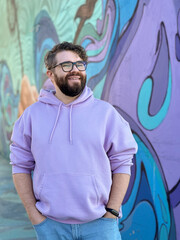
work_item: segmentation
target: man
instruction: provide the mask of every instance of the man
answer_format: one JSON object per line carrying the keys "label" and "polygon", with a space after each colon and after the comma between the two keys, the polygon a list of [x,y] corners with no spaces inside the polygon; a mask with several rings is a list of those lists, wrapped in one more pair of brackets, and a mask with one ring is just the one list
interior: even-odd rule
{"label": "man", "polygon": [[[12,136],[11,152],[10,156],[13,167],[13,179],[18,193],[37,234],[37,238],[43,240],[70,239],[95,240],[117,240],[121,239],[117,223],[117,216],[121,217],[121,205],[129,183],[133,155],[138,149],[128,124],[109,103],[94,98],[92,92],[86,85],[86,76],[87,56],[85,51],[81,46],[65,42],[57,45],[45,55],[45,63],[47,70],[47,76],[51,79],[56,91],[41,90],[38,102],[27,108],[15,124]],[[30,176],[33,170],[33,178]]]}

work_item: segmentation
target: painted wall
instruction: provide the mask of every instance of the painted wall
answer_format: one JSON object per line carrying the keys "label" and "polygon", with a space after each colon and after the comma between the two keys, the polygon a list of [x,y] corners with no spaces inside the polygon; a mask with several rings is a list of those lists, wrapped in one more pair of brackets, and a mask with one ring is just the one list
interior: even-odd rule
{"label": "painted wall", "polygon": [[89,57],[89,63],[87,71],[88,85],[94,91],[94,95],[111,103],[124,118],[129,121],[135,138],[140,146],[134,161],[130,185],[123,204],[123,217],[118,224],[122,234],[123,240],[155,240],[180,239],[180,127],[179,123],[180,113],[180,0],[63,0],[43,0],[39,1],[33,0],[0,0],[1,23],[0,32],[0,147],[0,154],[8,158],[10,138],[13,123],[26,107],[36,101],[41,87],[48,87],[48,81],[46,77],[43,62],[44,55],[54,44],[64,41],[69,41],[83,45]]}

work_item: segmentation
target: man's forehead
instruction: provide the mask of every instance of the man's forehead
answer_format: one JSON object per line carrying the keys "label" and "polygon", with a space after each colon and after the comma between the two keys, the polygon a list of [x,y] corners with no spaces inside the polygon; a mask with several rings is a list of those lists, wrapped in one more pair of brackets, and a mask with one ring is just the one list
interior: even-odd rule
{"label": "man's forehead", "polygon": [[71,61],[75,61],[82,60],[76,52],[68,50],[67,51],[65,50],[62,51],[57,53],[56,55],[56,59],[58,62]]}

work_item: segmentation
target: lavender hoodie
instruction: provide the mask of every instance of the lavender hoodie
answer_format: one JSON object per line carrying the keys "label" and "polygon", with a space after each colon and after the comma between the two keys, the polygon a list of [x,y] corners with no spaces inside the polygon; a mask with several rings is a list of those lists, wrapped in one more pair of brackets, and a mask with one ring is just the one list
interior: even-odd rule
{"label": "lavender hoodie", "polygon": [[53,91],[41,90],[38,102],[35,103],[26,109],[21,117],[16,122],[13,130],[10,158],[13,169],[13,174],[18,173],[30,173],[34,170],[33,177],[33,187],[35,196],[37,200],[36,207],[43,215],[60,222],[72,224],[76,224],[88,222],[101,217],[105,214],[105,207],[108,201],[112,182],[112,174],[119,173],[123,173],[130,174],[130,168],[132,164],[132,158],[137,150],[137,145],[132,135],[129,125],[109,103],[94,98],[91,90],[86,86],[81,96],[71,103],[66,105],[56,98]]}

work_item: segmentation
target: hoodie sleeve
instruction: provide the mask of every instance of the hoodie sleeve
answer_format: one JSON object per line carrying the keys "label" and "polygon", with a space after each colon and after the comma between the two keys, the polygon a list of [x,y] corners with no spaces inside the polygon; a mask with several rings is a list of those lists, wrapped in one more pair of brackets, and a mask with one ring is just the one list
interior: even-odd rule
{"label": "hoodie sleeve", "polygon": [[21,117],[17,120],[14,126],[12,135],[11,140],[12,142],[10,146],[10,163],[12,166],[12,172],[13,174],[18,173],[29,173],[29,175],[34,168],[35,164],[33,156],[31,152],[31,128],[30,119],[25,112],[27,111],[25,109],[25,111]]}
{"label": "hoodie sleeve", "polygon": [[132,174],[131,173],[131,166],[133,165],[132,160],[134,154],[136,154],[137,150],[137,144],[133,136],[128,122],[127,122],[117,113],[115,118],[114,119],[111,123],[111,132],[114,133],[110,139],[109,146],[109,148],[107,152],[108,157],[110,161],[111,169],[113,174],[118,173]]}

